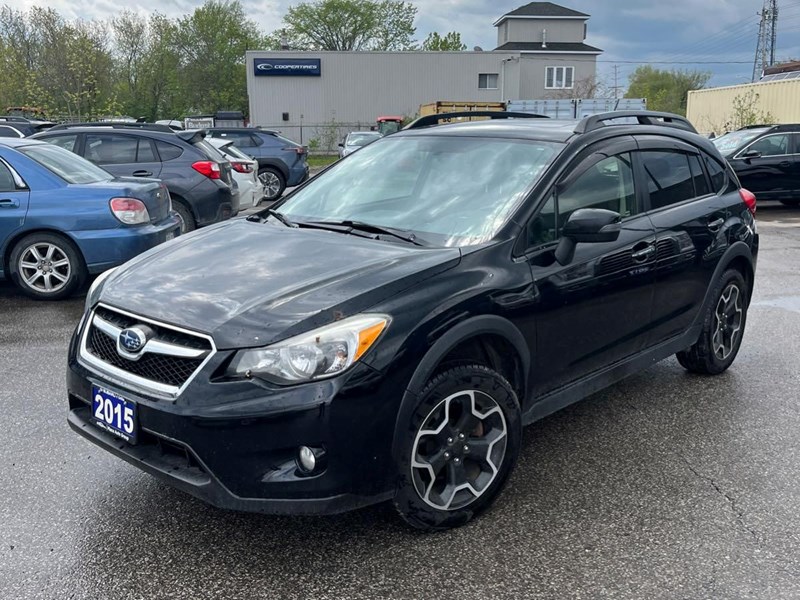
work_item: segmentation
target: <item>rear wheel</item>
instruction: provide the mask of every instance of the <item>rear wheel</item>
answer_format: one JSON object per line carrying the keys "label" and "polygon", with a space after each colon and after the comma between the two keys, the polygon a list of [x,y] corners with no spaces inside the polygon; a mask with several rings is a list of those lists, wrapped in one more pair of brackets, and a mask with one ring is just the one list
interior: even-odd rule
{"label": "rear wheel", "polygon": [[178,213],[181,219],[181,235],[192,231],[196,229],[196,222],[190,209],[186,205],[179,201],[173,201],[173,210]]}
{"label": "rear wheel", "polygon": [[702,332],[697,342],[686,350],[676,354],[679,363],[690,372],[715,375],[723,372],[730,367],[739,351],[745,328],[747,308],[748,292],[746,281],[739,271],[731,269],[725,272],[715,288],[714,301],[709,308],[704,321]]}
{"label": "rear wheel", "polygon": [[12,278],[22,292],[35,299],[50,300],[58,300],[72,295],[83,283],[87,276],[87,271],[82,257],[78,249],[66,238],[57,234],[47,233],[35,233],[25,237],[16,244],[11,253],[9,266]]}
{"label": "rear wheel", "polygon": [[265,167],[258,170],[258,177],[264,188],[264,199],[267,201],[273,201],[278,199],[284,192],[286,185],[285,179],[281,173],[275,169],[270,167]]}
{"label": "rear wheel", "polygon": [[800,206],[800,199],[794,199],[790,200],[785,199],[779,201],[786,206],[793,207],[795,207]]}
{"label": "rear wheel", "polygon": [[394,503],[402,518],[414,527],[427,530],[442,530],[462,525],[489,507],[503,486],[515,463],[519,452],[521,436],[521,416],[516,395],[508,382],[494,371],[479,364],[452,368],[434,377],[419,395],[421,399],[408,424],[396,459],[399,469],[399,478]]}

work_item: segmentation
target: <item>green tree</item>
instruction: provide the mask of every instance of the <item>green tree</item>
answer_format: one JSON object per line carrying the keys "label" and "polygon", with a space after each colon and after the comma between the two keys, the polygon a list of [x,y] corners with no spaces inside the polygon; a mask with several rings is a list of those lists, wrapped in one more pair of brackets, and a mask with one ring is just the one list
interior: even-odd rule
{"label": "green tree", "polygon": [[180,57],[179,86],[188,106],[204,111],[227,109],[247,111],[247,102],[245,64],[245,54],[248,49],[260,48],[263,39],[255,22],[248,18],[239,0],[226,1],[220,0],[208,0],[189,16],[179,19],[175,35],[176,46]]}
{"label": "green tree", "polygon": [[421,48],[424,51],[463,51],[467,49],[467,45],[462,42],[460,33],[456,32],[450,32],[442,36],[437,32],[431,32],[423,42]]}
{"label": "green tree", "polygon": [[380,50],[408,50],[413,48],[413,37],[416,30],[413,24],[418,9],[410,3],[397,0],[318,0],[290,6],[284,18],[284,27],[267,38],[267,47],[280,48],[282,40],[293,49],[339,51]]}
{"label": "green tree", "polygon": [[710,78],[711,73],[698,71],[664,70],[658,69],[648,65],[638,66],[631,75],[628,89],[625,98],[647,98],[648,108],[653,110],[669,112],[686,115],[687,95],[689,91],[703,88]]}

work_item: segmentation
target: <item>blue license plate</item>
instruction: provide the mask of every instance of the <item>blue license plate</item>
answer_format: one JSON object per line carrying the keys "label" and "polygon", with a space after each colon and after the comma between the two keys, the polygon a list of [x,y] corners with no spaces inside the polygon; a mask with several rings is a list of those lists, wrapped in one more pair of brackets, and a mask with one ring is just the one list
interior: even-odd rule
{"label": "blue license plate", "polygon": [[92,411],[95,424],[102,429],[131,443],[136,443],[136,437],[138,424],[137,419],[137,408],[136,404],[102,388],[93,385],[92,392],[93,401]]}

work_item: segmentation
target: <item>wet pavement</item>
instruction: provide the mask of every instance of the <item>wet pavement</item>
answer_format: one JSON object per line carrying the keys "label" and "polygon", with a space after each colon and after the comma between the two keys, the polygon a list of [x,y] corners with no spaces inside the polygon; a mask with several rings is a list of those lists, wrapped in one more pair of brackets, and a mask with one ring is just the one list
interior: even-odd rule
{"label": "wet pavement", "polygon": [[462,529],[432,536],[405,528],[387,504],[329,518],[291,518],[223,512],[170,488],[82,440],[67,428],[64,376],[67,342],[82,310],[82,298],[60,303],[37,303],[21,297],[6,283],[0,283],[0,599],[69,599],[444,598],[800,598],[800,211],[765,205],[758,208],[762,241],[755,294],[743,348],[733,368],[717,379],[687,375],[672,358],[526,429],[521,458],[505,492],[488,514]]}

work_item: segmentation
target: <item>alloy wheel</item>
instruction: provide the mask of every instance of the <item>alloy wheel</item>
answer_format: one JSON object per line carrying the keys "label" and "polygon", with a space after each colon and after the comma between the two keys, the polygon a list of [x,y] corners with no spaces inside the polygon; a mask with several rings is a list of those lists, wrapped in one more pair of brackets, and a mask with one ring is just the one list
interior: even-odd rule
{"label": "alloy wheel", "polygon": [[280,185],[280,180],[276,174],[270,171],[266,171],[258,175],[259,179],[264,186],[264,191],[266,199],[272,199],[276,197],[280,191],[281,183]]}
{"label": "alloy wheel", "polygon": [[730,283],[725,289],[721,295],[715,311],[715,326],[712,341],[713,350],[717,358],[721,360],[727,359],[736,347],[740,335],[743,317],[741,291],[736,283]]}
{"label": "alloy wheel", "polygon": [[48,293],[54,293],[60,291],[68,282],[72,273],[72,266],[68,257],[63,249],[52,243],[43,242],[33,244],[24,249],[20,256],[18,264],[20,276],[28,287],[39,292]]}
{"label": "alloy wheel", "polygon": [[476,390],[464,390],[448,396],[435,407],[425,419],[417,434],[412,448],[411,467],[413,484],[420,498],[427,504],[439,510],[458,510],[472,503],[484,494],[496,478],[505,455],[508,436],[506,420],[502,410],[496,401],[484,392]]}

